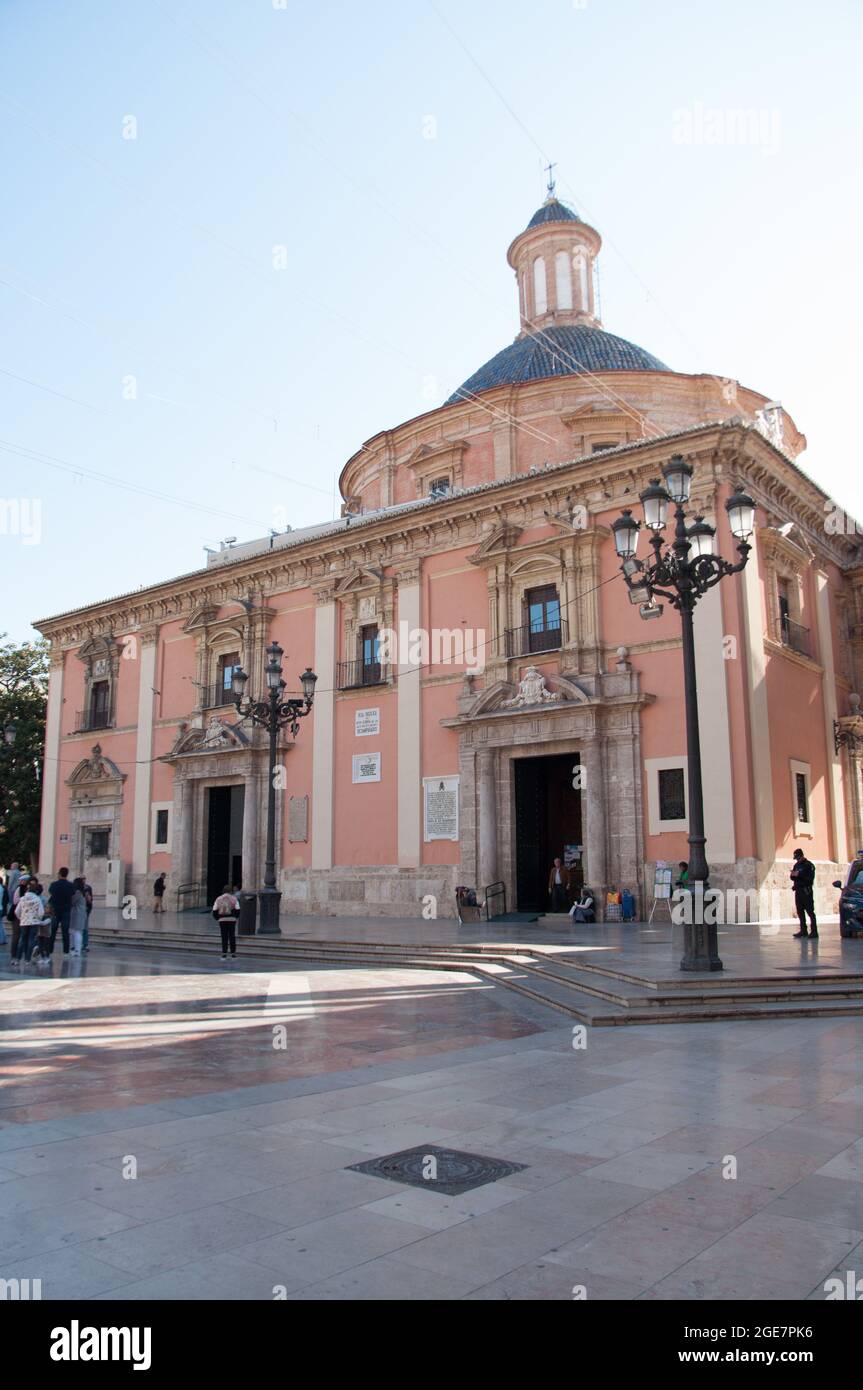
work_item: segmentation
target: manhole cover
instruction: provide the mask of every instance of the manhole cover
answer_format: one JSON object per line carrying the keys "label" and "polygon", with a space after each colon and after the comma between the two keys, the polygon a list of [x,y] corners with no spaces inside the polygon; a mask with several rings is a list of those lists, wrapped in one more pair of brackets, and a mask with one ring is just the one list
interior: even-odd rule
{"label": "manhole cover", "polygon": [[351,1170],[454,1196],[493,1182],[524,1169],[527,1165],[506,1161],[431,1145],[425,1145],[348,1166]]}

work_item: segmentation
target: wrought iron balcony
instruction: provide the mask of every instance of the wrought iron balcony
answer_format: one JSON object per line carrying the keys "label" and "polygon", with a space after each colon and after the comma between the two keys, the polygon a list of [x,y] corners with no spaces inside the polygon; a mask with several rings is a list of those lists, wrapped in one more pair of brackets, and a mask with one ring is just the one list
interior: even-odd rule
{"label": "wrought iron balcony", "polygon": [[226,688],[222,683],[218,683],[202,688],[200,692],[202,709],[220,708],[235,703],[231,687]]}
{"label": "wrought iron balcony", "polygon": [[504,649],[506,657],[520,657],[559,649],[567,639],[567,623],[563,618],[557,626],[529,624],[504,631]]}
{"label": "wrought iron balcony", "polygon": [[341,690],[347,690],[382,684],[387,681],[387,667],[381,663],[365,663],[359,660],[337,663],[337,687]]}
{"label": "wrought iron balcony", "polygon": [[97,708],[78,711],[75,717],[75,732],[84,732],[110,728],[114,726],[115,722],[113,708]]}
{"label": "wrought iron balcony", "polygon": [[784,616],[781,623],[781,642],[791,650],[811,658],[812,654],[810,635],[810,629]]}

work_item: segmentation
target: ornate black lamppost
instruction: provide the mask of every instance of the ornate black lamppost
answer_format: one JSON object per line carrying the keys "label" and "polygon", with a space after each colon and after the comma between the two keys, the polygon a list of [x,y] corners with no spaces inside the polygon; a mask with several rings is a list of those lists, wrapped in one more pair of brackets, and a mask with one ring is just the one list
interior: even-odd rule
{"label": "ornate black lamppost", "polygon": [[281,728],[288,727],[295,739],[299,730],[299,720],[311,713],[317,677],[308,666],[300,677],[303,693],[302,697],[284,698],[286,683],[282,677],[281,659],[284,653],[280,645],[274,641],[267,649],[268,662],[265,671],[269,694],[268,699],[257,701],[244,697],[248,676],[240,667],[234,671],[232,681],[233,702],[242,719],[249,719],[269,732],[269,767],[267,821],[267,840],[264,885],[260,895],[259,934],[280,934],[279,918],[280,894],[276,886],[275,849],[275,789],[277,735]]}
{"label": "ornate black lamppost", "polygon": [[[655,602],[656,594],[668,600],[681,614],[688,770],[689,852],[688,881],[693,894],[691,920],[685,924],[684,954],[679,967],[687,971],[717,971],[724,968],[718,954],[717,924],[704,922],[704,891],[708,886],[709,870],[706,860],[693,616],[696,603],[715,583],[745,568],[751,548],[749,540],[754,528],[755,502],[738,487],[725,504],[732,533],[738,542],[739,563],[733,564],[713,552],[715,529],[699,515],[688,528],[685,506],[689,499],[693,468],[676,454],[662,470],[665,486],[656,478],[640,495],[646,527],[651,531],[652,557],[642,562],[635,557],[641,524],[628,508],[612,525],[618,556],[623,560],[622,571],[629,589],[630,601],[639,605],[642,618],[661,617],[662,605]],[[673,542],[663,550],[663,535],[670,501],[675,504],[676,529]]]}

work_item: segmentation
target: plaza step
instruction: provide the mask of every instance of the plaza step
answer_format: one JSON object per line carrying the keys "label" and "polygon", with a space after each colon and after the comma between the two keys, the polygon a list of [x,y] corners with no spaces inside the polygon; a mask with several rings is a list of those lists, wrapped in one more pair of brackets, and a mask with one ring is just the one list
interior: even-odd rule
{"label": "plaza step", "polygon": [[[278,937],[244,936],[237,942],[244,957],[324,964],[427,969],[468,973],[503,987],[589,1026],[722,1021],[750,1018],[846,1017],[863,1015],[863,975],[845,972],[821,980],[802,973],[781,979],[712,977],[648,980],[614,966],[587,964],[553,948],[480,942],[426,944]],[[218,955],[219,938],[211,926],[192,931],[159,931],[124,923],[121,927],[91,927],[94,942]]]}

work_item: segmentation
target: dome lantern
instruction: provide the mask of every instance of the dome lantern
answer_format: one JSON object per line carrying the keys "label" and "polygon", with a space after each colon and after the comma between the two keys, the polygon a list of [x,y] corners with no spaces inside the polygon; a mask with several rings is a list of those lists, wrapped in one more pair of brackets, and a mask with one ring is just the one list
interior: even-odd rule
{"label": "dome lantern", "polygon": [[515,272],[519,290],[521,333],[526,334],[552,327],[581,325],[599,327],[595,304],[593,266],[601,245],[600,235],[556,196],[554,183],[550,180],[546,199],[508,249],[507,260]]}

